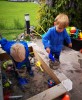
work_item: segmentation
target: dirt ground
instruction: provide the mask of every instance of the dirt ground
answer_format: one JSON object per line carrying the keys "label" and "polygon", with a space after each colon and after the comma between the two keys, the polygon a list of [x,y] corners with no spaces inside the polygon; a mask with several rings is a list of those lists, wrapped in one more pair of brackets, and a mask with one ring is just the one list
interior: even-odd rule
{"label": "dirt ground", "polygon": [[22,95],[23,97],[19,99],[15,99],[18,100],[25,100],[39,93],[44,91],[45,90],[49,88],[48,85],[48,80],[51,79],[49,75],[44,72],[41,71],[40,68],[35,65],[32,65],[32,69],[34,72],[34,76],[30,76],[27,72],[26,78],[28,81],[28,82],[24,87],[23,89],[20,85],[19,83],[18,85],[18,81],[14,73],[13,75],[13,72],[7,72],[4,70],[2,70],[5,74],[8,80],[9,79],[10,80],[12,84],[10,85],[12,86],[5,88],[4,86],[4,94],[8,93],[9,90],[10,95],[17,96],[18,95]]}

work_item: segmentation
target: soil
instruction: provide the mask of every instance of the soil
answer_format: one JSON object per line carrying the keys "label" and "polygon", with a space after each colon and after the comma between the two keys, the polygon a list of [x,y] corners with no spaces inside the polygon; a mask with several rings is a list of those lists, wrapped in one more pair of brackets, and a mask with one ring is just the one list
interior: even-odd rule
{"label": "soil", "polygon": [[27,72],[26,78],[28,81],[29,82],[25,85],[23,87],[18,84],[18,81],[14,72],[10,71],[11,72],[6,72],[6,70],[3,70],[3,72],[7,78],[8,79],[10,80],[12,84],[8,87],[6,87],[2,90],[4,90],[4,94],[8,95],[6,94],[10,93],[8,94],[15,96],[20,95],[24,96],[22,98],[18,99],[15,100],[25,100],[43,91],[49,88],[48,85],[48,80],[51,79],[49,75],[44,72],[41,71],[40,68],[35,65],[32,65],[32,69],[34,72],[34,77],[29,75]]}

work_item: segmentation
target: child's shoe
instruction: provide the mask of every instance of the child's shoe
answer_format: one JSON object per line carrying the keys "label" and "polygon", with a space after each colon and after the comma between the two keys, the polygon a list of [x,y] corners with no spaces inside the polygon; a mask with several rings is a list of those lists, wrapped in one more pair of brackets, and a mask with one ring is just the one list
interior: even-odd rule
{"label": "child's shoe", "polygon": [[59,68],[60,62],[60,61],[55,60],[53,68],[55,70]]}
{"label": "child's shoe", "polygon": [[50,69],[51,68],[55,70],[59,68],[60,61],[56,60],[53,62],[51,59],[49,62]]}
{"label": "child's shoe", "polygon": [[54,64],[55,63],[51,60],[49,60],[49,64],[50,68],[53,68]]}
{"label": "child's shoe", "polygon": [[58,66],[60,63],[60,61],[56,60],[55,59],[54,66]]}

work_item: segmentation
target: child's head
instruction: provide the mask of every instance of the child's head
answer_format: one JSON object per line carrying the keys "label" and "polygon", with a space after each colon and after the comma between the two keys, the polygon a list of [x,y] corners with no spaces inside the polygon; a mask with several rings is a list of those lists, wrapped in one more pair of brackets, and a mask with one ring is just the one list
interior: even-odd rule
{"label": "child's head", "polygon": [[15,43],[14,46],[13,44],[10,50],[10,54],[16,62],[22,62],[25,58],[25,53],[26,55],[25,49],[23,45],[19,43]]}
{"label": "child's head", "polygon": [[62,32],[64,29],[65,28],[69,25],[69,19],[67,15],[62,13],[58,15],[57,16],[55,19],[55,24],[57,32]]}

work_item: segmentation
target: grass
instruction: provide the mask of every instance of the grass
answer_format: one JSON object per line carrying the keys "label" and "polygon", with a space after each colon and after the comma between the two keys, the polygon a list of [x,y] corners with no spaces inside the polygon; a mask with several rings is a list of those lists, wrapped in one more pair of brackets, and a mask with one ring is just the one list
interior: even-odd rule
{"label": "grass", "polygon": [[11,40],[16,39],[19,34],[24,32],[24,30],[0,30],[0,31],[2,35],[2,37],[4,37],[9,40]]}
{"label": "grass", "polygon": [[2,34],[4,36],[8,39],[10,39],[15,37],[17,37],[12,35],[18,35],[19,33],[24,31],[25,25],[25,20],[24,16],[25,17],[24,15],[28,13],[30,16],[30,25],[37,26],[37,22],[36,18],[37,14],[37,11],[39,7],[39,5],[31,2],[12,2],[4,1],[0,1],[0,31]]}

